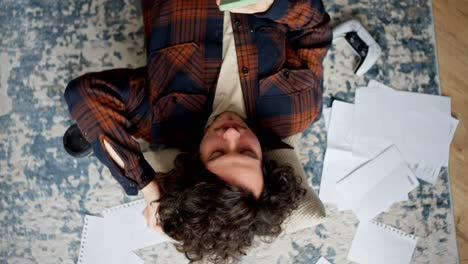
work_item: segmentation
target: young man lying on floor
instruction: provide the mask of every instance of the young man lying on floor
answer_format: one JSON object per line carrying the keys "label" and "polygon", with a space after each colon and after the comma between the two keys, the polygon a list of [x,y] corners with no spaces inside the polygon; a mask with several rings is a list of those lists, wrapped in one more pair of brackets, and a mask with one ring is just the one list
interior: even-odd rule
{"label": "young man lying on floor", "polygon": [[[282,221],[294,210],[305,191],[290,166],[264,162],[263,156],[264,150],[288,147],[279,140],[303,131],[320,116],[322,101],[322,61],[332,40],[329,18],[320,0],[260,0],[256,4],[222,13],[214,0],[166,0],[156,1],[142,0],[148,66],[136,69],[117,69],[87,74],[70,82],[64,94],[70,111],[85,139],[90,143],[97,158],[104,163],[129,195],[135,195],[141,189],[148,204],[145,214],[150,227],[161,230],[179,242],[178,248],[192,261],[206,257],[217,262],[239,256],[251,245],[254,236],[275,237],[280,233]],[[156,173],[144,158],[134,138],[141,138],[153,144],[178,148],[186,152],[177,157],[174,170],[166,174]]]}

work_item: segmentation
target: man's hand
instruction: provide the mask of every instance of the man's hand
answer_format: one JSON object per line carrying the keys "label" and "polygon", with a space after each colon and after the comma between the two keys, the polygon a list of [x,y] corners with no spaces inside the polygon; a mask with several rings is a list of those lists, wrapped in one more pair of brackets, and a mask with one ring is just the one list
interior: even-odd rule
{"label": "man's hand", "polygon": [[159,188],[155,180],[153,180],[146,186],[141,190],[147,203],[147,206],[144,211],[144,215],[147,222],[148,227],[153,230],[163,232],[159,219],[158,212],[159,203],[155,201],[158,200],[160,196]]}
{"label": "man's hand", "polygon": [[[262,13],[268,11],[272,5],[274,1],[275,0],[257,0],[259,1],[255,4],[249,5],[243,7],[235,8],[231,10],[228,12],[235,13],[251,14],[258,13]],[[219,6],[220,4],[220,0],[216,0],[217,5]]]}

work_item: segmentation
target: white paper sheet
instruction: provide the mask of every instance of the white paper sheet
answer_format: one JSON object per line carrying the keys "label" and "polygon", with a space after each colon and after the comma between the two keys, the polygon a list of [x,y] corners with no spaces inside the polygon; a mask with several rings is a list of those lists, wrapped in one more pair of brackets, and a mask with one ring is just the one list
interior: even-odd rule
{"label": "white paper sheet", "polygon": [[328,203],[337,204],[339,210],[347,210],[348,208],[342,206],[340,202],[340,198],[337,194],[336,189],[336,182],[348,174],[369,159],[354,157],[350,151],[351,147],[350,142],[347,141],[345,137],[349,135],[351,127],[354,106],[351,104],[335,100],[332,107],[330,115],[329,128],[327,138],[327,149],[325,154],[319,196],[322,202]]}
{"label": "white paper sheet", "polygon": [[367,159],[355,157],[352,155],[351,151],[341,150],[340,149],[328,148],[326,151],[325,155],[320,188],[319,197],[324,203],[330,203],[338,205],[338,210],[347,210],[352,208],[346,207],[341,201],[341,197],[337,193],[336,186],[336,182],[348,174],[367,161]]}
{"label": "white paper sheet", "polygon": [[[436,165],[419,163],[420,164],[413,164],[410,166],[411,168],[414,172],[417,177],[423,180],[432,184],[435,184],[438,178],[440,171],[444,166],[440,165]],[[455,133],[457,127],[459,122],[458,119],[452,117],[451,119],[450,126],[450,133],[448,137],[448,142],[446,143],[447,149],[447,153],[451,152],[450,151],[450,145]],[[447,156],[449,155],[448,153]]]}
{"label": "white paper sheet", "polygon": [[78,263],[104,263],[141,264],[144,262],[132,251],[145,247],[168,241],[168,237],[156,231],[151,230],[147,227],[143,212],[146,205],[145,200],[139,200],[130,203],[104,210],[102,214],[104,217],[85,216],[85,223],[82,234],[81,248],[81,252]]}
{"label": "white paper sheet", "polygon": [[117,207],[119,209],[108,212],[103,212],[106,225],[111,225],[113,230],[118,230],[119,240],[121,240],[125,249],[135,250],[152,245],[165,242],[169,239],[164,235],[157,231],[151,230],[147,227],[146,221],[143,215],[143,211],[146,207],[146,203],[143,199],[138,201]]}
{"label": "white paper sheet", "polygon": [[322,113],[324,118],[326,130],[328,131],[329,130],[329,126],[331,115],[331,108],[323,108]]}
{"label": "white paper sheet", "polygon": [[362,264],[373,264],[377,263],[382,264],[401,264],[410,263],[413,253],[417,243],[417,238],[394,228],[380,223],[370,222],[361,222],[359,225],[352,243],[348,256],[348,260]]}
{"label": "white paper sheet", "polygon": [[80,264],[87,264],[110,263],[122,264],[126,263],[135,264],[141,264],[144,262],[131,251],[121,251],[122,244],[119,243],[118,236],[112,233],[112,227],[107,225],[105,219],[98,217],[86,215],[85,218],[85,223],[82,234],[81,247],[78,262]]}
{"label": "white paper sheet", "polygon": [[105,263],[106,259],[105,260],[106,256],[102,256],[101,253],[103,249],[103,243],[109,242],[111,241],[102,241],[100,238],[100,234],[99,230],[102,225],[103,219],[99,217],[97,217],[86,215],[85,217],[83,230],[82,233],[80,253],[79,255],[78,264],[93,263],[99,263],[97,262]]}
{"label": "white paper sheet", "polygon": [[342,200],[340,202],[346,208],[351,208],[360,221],[369,221],[378,214],[388,209],[394,203],[399,201],[407,195],[407,193],[414,189],[419,183],[416,177],[403,159],[396,146],[392,145],[375,158],[365,163],[341,180],[336,184],[336,189]]}
{"label": "white paper sheet", "polygon": [[[324,159],[319,197],[323,202],[328,203],[337,204],[339,210],[348,210],[350,205],[341,203],[341,197],[336,194],[336,182],[368,160],[376,157],[369,154],[362,156],[357,156],[348,151],[353,148],[354,126],[354,118],[363,121],[367,116],[355,115],[355,105],[338,101],[334,101],[332,108],[324,109],[324,117],[328,131],[327,138],[327,148]],[[449,108],[450,104],[448,98],[440,98],[430,95],[421,95],[405,92],[398,92],[389,87],[375,81],[371,81],[368,88],[363,88],[372,93],[376,93],[384,99],[387,99],[379,93],[387,93],[391,95],[400,94],[406,95],[417,102],[423,100],[430,101],[433,107],[438,111],[435,115],[441,116],[443,112],[450,113]],[[416,176],[431,183],[436,181],[442,165],[425,164],[420,162],[418,163],[409,165]],[[371,153],[376,155],[384,149],[392,144],[391,140],[383,140],[367,138],[363,144],[367,144],[364,148],[372,149]],[[451,118],[450,133],[446,136],[441,134],[437,135],[441,144],[438,148],[445,149],[445,156],[448,157],[450,143],[458,120]],[[394,141],[398,141],[405,142],[409,137],[404,134],[402,129],[400,135],[394,134],[390,131],[387,138],[395,137]],[[387,120],[394,120],[394,124],[400,122],[399,117],[393,116],[395,111],[391,112],[392,106],[388,104],[387,108],[389,113]],[[407,132],[417,137],[420,134],[426,134],[426,132],[420,131],[422,126]],[[407,193],[396,200],[395,202],[407,200]],[[385,121],[382,125],[376,124],[385,130]],[[409,152],[414,151],[410,148]],[[371,104],[376,103],[371,101]]]}
{"label": "white paper sheet", "polygon": [[348,103],[334,100],[332,107],[329,127],[329,131],[327,135],[327,148],[331,148],[345,150],[351,150],[351,145],[347,142],[346,138],[349,134],[351,130],[353,122],[353,116],[354,108],[353,104]]}
{"label": "white paper sheet", "polygon": [[396,91],[375,81],[371,81],[368,88],[361,88],[356,91],[356,99],[354,115],[352,148],[353,154],[368,157],[374,156],[382,149],[392,144],[396,144],[407,161],[413,165],[418,163],[448,166],[447,139],[450,133],[450,98],[446,97],[415,93]]}
{"label": "white paper sheet", "polygon": [[323,257],[322,257],[315,263],[318,264],[331,264],[328,260]]}

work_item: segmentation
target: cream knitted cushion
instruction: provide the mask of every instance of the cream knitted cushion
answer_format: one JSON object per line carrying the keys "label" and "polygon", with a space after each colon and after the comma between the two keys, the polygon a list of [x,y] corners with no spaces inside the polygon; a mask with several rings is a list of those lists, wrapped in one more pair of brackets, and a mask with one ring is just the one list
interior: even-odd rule
{"label": "cream knitted cushion", "polygon": [[[299,135],[296,135],[282,140],[286,143],[294,147],[294,149],[282,149],[265,152],[264,157],[265,160],[273,160],[280,164],[288,163],[293,167],[298,177],[301,177],[303,186],[308,191],[297,209],[293,211],[292,215],[285,220],[283,227],[284,233],[292,233],[319,224],[325,220],[325,210],[323,205],[308,183],[304,170],[299,160],[296,152]],[[169,172],[173,167],[173,162],[175,158],[180,152],[176,149],[167,149],[155,151],[149,150],[147,142],[139,141],[144,157],[156,172]]]}
{"label": "cream knitted cushion", "polygon": [[299,206],[296,210],[294,210],[290,217],[286,219],[283,225],[284,233],[288,234],[307,228],[312,227],[323,222],[325,219],[325,209],[322,203],[311,187],[308,183],[303,167],[300,162],[296,150],[298,149],[298,145],[300,134],[298,134],[282,140],[286,143],[295,148],[293,149],[282,149],[269,151],[264,153],[264,160],[273,160],[279,164],[287,164],[291,165],[296,173],[296,176],[301,178],[303,187],[307,190],[307,192]]}

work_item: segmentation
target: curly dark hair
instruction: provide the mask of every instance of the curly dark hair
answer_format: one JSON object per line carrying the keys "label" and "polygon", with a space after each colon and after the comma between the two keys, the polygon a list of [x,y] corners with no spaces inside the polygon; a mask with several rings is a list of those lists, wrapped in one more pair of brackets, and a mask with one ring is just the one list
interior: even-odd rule
{"label": "curly dark hair", "polygon": [[179,154],[175,161],[175,169],[161,177],[159,181],[161,193],[160,202],[158,211],[162,227],[166,234],[177,241],[175,245],[178,251],[183,252],[190,261],[206,260],[216,263],[224,263],[236,260],[245,253],[252,243],[255,236],[260,237],[263,241],[270,242],[282,232],[281,224],[297,207],[306,190],[301,185],[300,177],[295,176],[292,167],[287,165],[279,165],[274,162],[264,162],[264,189],[257,200],[251,192],[242,188],[228,184],[206,169],[197,154]]}

